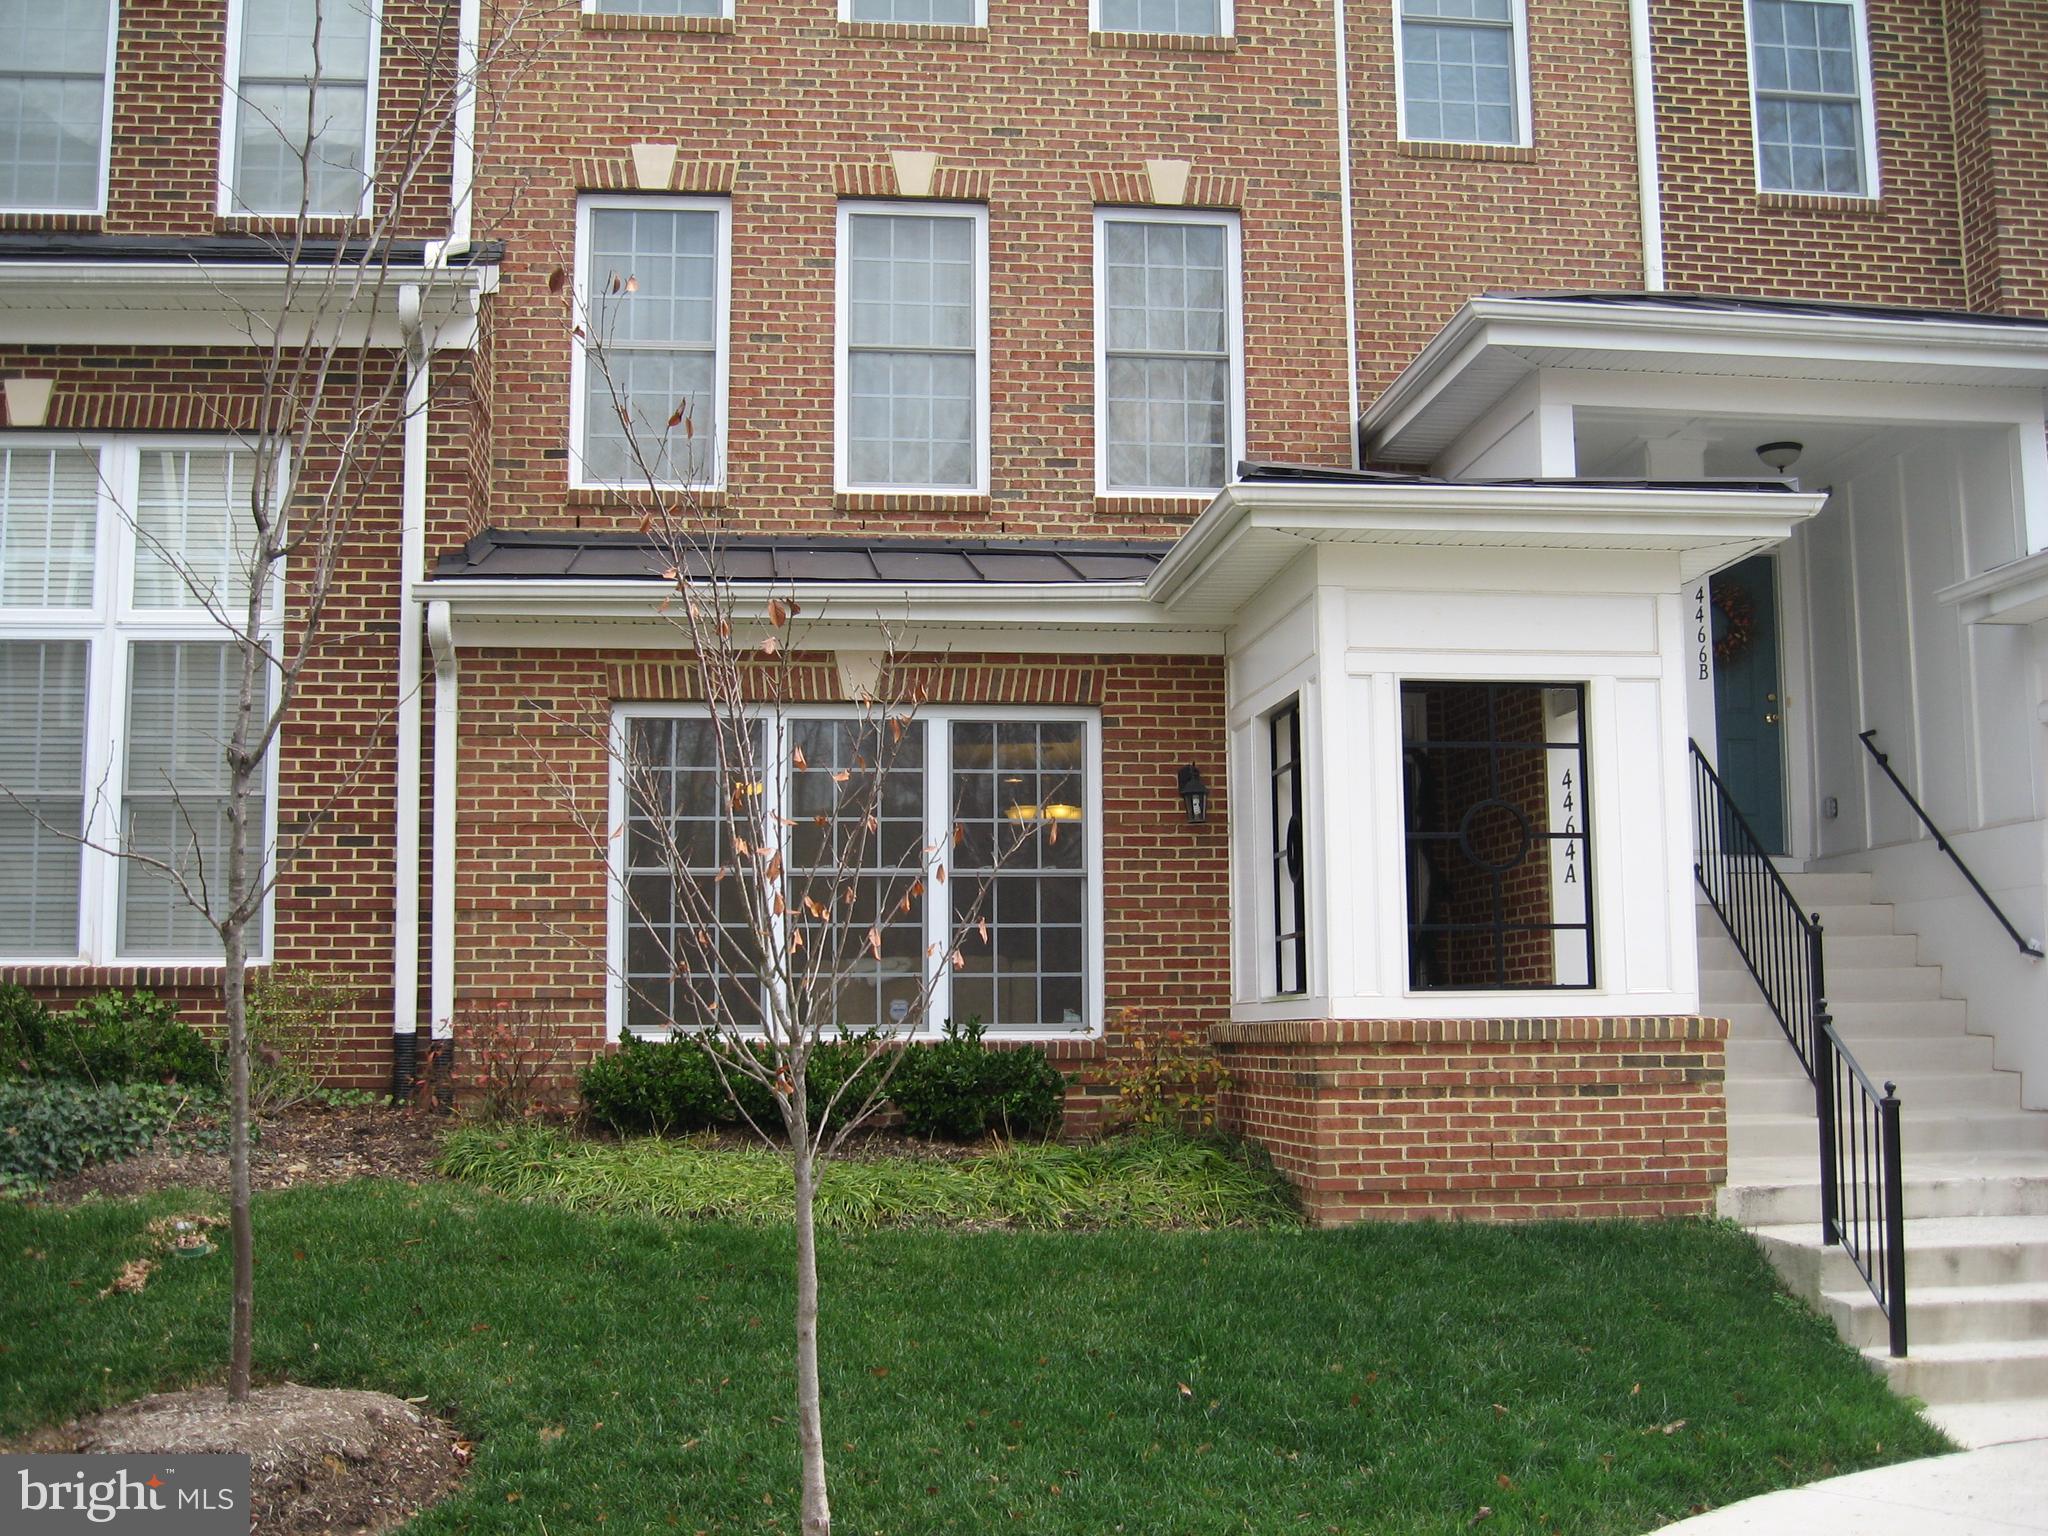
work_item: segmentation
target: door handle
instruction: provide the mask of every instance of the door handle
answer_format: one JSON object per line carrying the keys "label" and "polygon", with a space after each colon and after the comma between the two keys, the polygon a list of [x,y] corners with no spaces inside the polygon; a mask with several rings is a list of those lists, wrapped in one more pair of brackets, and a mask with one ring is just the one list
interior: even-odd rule
{"label": "door handle", "polygon": [[1763,720],[1766,725],[1776,725],[1780,723],[1781,716],[1776,712],[1765,713]]}

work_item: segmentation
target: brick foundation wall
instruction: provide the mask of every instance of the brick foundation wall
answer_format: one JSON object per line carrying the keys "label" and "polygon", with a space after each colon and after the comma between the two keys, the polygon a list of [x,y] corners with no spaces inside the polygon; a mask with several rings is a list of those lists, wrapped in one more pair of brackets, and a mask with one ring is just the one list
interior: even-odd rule
{"label": "brick foundation wall", "polygon": [[1708,1215],[1727,1164],[1723,1090],[1725,1021],[1699,1018],[1643,1018],[1230,1022],[1211,1028],[1210,1042],[1234,1080],[1224,1099],[1225,1127],[1263,1146],[1297,1189],[1312,1221],[1331,1226],[1371,1218],[1495,1220]]}

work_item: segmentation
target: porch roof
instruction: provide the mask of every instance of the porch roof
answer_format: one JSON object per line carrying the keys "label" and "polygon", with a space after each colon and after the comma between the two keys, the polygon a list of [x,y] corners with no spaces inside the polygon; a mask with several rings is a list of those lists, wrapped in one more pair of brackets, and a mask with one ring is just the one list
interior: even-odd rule
{"label": "porch roof", "polygon": [[2039,388],[2048,383],[2048,323],[2016,317],[1819,301],[1762,299],[1731,295],[1654,292],[1495,293],[1470,300],[1362,415],[1360,429],[1364,450],[1373,460],[1428,464],[1526,377],[1542,369],[1870,383]]}

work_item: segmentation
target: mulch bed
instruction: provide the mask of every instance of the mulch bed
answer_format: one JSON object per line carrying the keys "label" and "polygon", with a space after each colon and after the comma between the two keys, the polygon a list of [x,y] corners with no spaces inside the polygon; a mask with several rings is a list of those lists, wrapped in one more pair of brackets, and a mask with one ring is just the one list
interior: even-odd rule
{"label": "mulch bed", "polygon": [[314,1533],[380,1533],[401,1525],[454,1488],[467,1468],[470,1448],[451,1427],[403,1400],[381,1393],[342,1389],[314,1389],[289,1383],[256,1389],[241,1403],[232,1402],[221,1386],[154,1395],[34,1436],[23,1449],[44,1453],[193,1454],[247,1453],[252,1457],[251,1530],[267,1536],[310,1536]]}
{"label": "mulch bed", "polygon": [[[305,1105],[263,1122],[249,1162],[253,1188],[264,1190],[334,1182],[359,1177],[387,1177],[417,1182],[431,1177],[447,1118],[435,1114],[379,1107],[336,1109]],[[48,1204],[74,1204],[91,1196],[123,1197],[139,1195],[174,1186],[226,1193],[229,1183],[227,1152],[161,1146],[134,1158],[90,1166],[49,1186],[38,1198]]]}

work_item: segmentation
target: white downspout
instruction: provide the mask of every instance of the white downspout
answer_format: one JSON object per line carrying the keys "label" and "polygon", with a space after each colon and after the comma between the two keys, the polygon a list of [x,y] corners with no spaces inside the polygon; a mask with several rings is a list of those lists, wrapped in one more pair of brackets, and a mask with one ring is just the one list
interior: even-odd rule
{"label": "white downspout", "polygon": [[421,296],[419,286],[407,283],[398,290],[398,312],[406,359],[405,415],[402,444],[401,555],[396,692],[396,778],[394,876],[393,1028],[397,1061],[394,1091],[408,1092],[412,1061],[412,1038],[416,1038],[418,992],[422,638],[420,609],[413,592],[423,578],[427,490],[429,362],[421,325]]}
{"label": "white downspout", "polygon": [[1361,468],[1360,418],[1361,414],[1358,345],[1358,327],[1353,182],[1351,148],[1351,120],[1348,63],[1347,17],[1344,0],[1334,0],[1336,90],[1342,234],[1342,268],[1344,280],[1350,459],[1352,469]]}
{"label": "white downspout", "polygon": [[459,722],[459,684],[457,659],[449,607],[443,600],[427,605],[427,632],[433,655],[436,685],[434,727],[435,776],[432,851],[432,916],[430,982],[430,1014],[433,1039],[451,1037],[455,992],[455,937],[458,779],[457,768],[457,729]]}
{"label": "white downspout", "polygon": [[1630,26],[1641,228],[1645,290],[1661,293],[1666,286],[1660,176],[1655,107],[1650,0],[1630,0]]}
{"label": "white downspout", "polygon": [[480,0],[460,0],[458,15],[457,79],[451,127],[450,213],[448,235],[441,257],[466,253],[471,242],[475,151],[474,135],[475,129],[478,61],[480,50]]}

